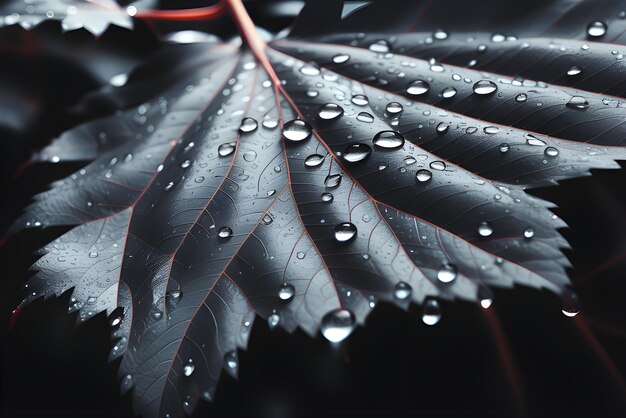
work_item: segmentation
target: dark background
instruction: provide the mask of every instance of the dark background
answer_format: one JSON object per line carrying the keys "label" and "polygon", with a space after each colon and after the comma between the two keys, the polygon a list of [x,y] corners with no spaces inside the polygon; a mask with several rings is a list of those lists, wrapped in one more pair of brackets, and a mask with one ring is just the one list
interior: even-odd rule
{"label": "dark background", "polygon": [[[626,240],[626,169],[597,172],[591,177],[564,182],[561,187],[540,190],[536,193],[559,204],[557,212],[571,227],[563,233],[574,249],[566,252],[575,266],[570,275],[585,308],[574,320],[561,314],[559,299],[548,293],[522,288],[496,292],[495,304],[487,311],[468,303],[442,303],[444,319],[435,327],[422,324],[418,307],[407,313],[381,303],[369,317],[365,328],[359,328],[342,347],[335,348],[320,337],[312,339],[299,332],[291,336],[281,330],[270,331],[262,320],[254,324],[248,350],[240,353],[240,377],[238,382],[224,373],[213,404],[201,402],[194,416],[227,417],[475,417],[626,417],[626,408]],[[82,31],[61,35],[56,23],[47,23],[31,33],[13,27],[0,30],[0,230],[5,230],[37,191],[45,190],[47,183],[75,171],[80,165],[42,165],[24,168],[30,152],[84,119],[112,111],[104,105],[78,109],[74,106],[86,92],[103,85],[103,75],[129,69],[157,47],[152,28],[141,24],[134,33],[114,28],[97,41]],[[38,249],[67,229],[53,228],[43,231],[23,231],[0,246],[0,299],[4,341],[1,354],[0,417],[132,417],[131,395],[120,396],[116,364],[107,364],[111,334],[104,313],[76,328],[74,315],[66,314],[69,294],[46,302],[39,300],[9,320]],[[288,24],[291,17],[251,3],[253,16],[264,25],[275,31]],[[196,25],[224,34],[234,33],[230,24],[220,21]],[[85,49],[57,49],[63,41]],[[109,69],[90,63],[101,62],[116,63]]]}

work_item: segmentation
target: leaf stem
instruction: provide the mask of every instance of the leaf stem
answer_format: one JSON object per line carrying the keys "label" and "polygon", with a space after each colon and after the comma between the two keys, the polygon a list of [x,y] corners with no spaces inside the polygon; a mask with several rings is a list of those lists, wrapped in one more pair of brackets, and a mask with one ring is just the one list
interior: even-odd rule
{"label": "leaf stem", "polygon": [[148,19],[169,20],[179,21],[202,20],[216,17],[222,14],[224,10],[224,3],[221,1],[214,5],[206,7],[191,9],[167,10],[139,10],[131,16],[138,18]]}
{"label": "leaf stem", "polygon": [[239,29],[241,37],[248,46],[255,57],[265,70],[276,87],[280,87],[280,80],[273,68],[266,53],[267,45],[256,29],[255,25],[247,12],[241,0],[224,0],[232,16]]}

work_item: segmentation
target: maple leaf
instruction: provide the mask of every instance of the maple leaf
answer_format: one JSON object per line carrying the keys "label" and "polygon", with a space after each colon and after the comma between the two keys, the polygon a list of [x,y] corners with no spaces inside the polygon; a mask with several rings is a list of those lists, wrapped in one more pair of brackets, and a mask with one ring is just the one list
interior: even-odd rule
{"label": "maple leaf", "polygon": [[[142,68],[160,68],[121,87],[116,94],[151,97],[145,104],[69,130],[34,157],[38,162],[92,161],[70,177],[53,183],[50,190],[38,195],[17,224],[25,227],[77,226],[47,246],[36,263],[23,304],[73,289],[70,309],[78,311],[79,322],[106,310],[117,339],[111,357],[121,357],[122,390],[132,389],[136,411],[146,416],[178,416],[192,411],[200,398],[212,400],[222,368],[236,376],[238,367],[237,349],[245,348],[255,316],[266,319],[270,326],[321,334],[334,343],[343,341],[380,301],[407,308],[410,303],[424,304],[423,322],[432,326],[440,320],[439,298],[478,301],[487,309],[492,301],[491,287],[534,286],[563,296],[565,315],[574,316],[580,307],[565,270],[570,264],[561,251],[568,246],[558,230],[566,225],[551,211],[553,204],[528,194],[525,190],[588,174],[591,168],[618,168],[617,159],[624,159],[623,57],[603,41],[619,39],[625,25],[612,1],[590,13],[594,1],[533,3],[527,19],[512,15],[494,2],[398,2],[397,10],[381,3],[310,2],[288,37],[265,42],[256,30],[240,1],[226,1],[245,42],[211,42],[171,46],[155,54]],[[485,18],[494,19],[493,31],[482,30]]]}

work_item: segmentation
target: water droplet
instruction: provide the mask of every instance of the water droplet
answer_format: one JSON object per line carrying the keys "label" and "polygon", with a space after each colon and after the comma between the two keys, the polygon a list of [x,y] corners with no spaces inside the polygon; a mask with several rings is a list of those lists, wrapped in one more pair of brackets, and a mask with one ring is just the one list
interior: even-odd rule
{"label": "water droplet", "polygon": [[525,102],[527,100],[528,96],[524,93],[519,93],[515,98],[516,102]]}
{"label": "water droplet", "polygon": [[333,64],[334,63],[339,64],[347,62],[350,58],[350,56],[346,54],[338,54],[332,57]]}
{"label": "water droplet", "polygon": [[341,242],[347,242],[351,240],[355,237],[357,233],[357,229],[355,225],[349,222],[339,223],[335,228],[334,235],[336,241]]}
{"label": "water droplet", "polygon": [[485,237],[491,236],[494,232],[492,226],[487,222],[482,222],[479,224],[478,231],[479,235]]}
{"label": "water droplet", "polygon": [[561,297],[562,297],[562,313],[568,317],[573,317],[577,315],[580,311],[582,305],[577,295],[573,290],[567,288],[563,290]]}
{"label": "water droplet", "polygon": [[317,154],[312,154],[305,159],[305,166],[310,168],[319,166],[323,163],[325,158],[323,155]]}
{"label": "water droplet", "polygon": [[272,215],[271,217],[269,213],[266,213],[262,218],[262,223],[265,225],[270,225],[273,221]]}
{"label": "water droplet", "polygon": [[587,28],[587,35],[590,37],[601,37],[605,35],[607,30],[607,26],[604,22],[598,21],[594,21],[589,24]]}
{"label": "water droplet", "polygon": [[405,300],[409,298],[411,296],[412,292],[412,288],[408,283],[404,282],[401,281],[396,284],[394,290],[394,295],[397,299],[401,300]]}
{"label": "water droplet", "polygon": [[312,131],[310,125],[302,120],[297,119],[288,122],[284,124],[283,131],[283,135],[286,139],[290,141],[297,142],[302,141],[309,138]]}
{"label": "water droplet", "polygon": [[233,233],[232,229],[226,226],[223,227],[219,229],[218,236],[221,238],[228,238],[232,236],[233,234]]}
{"label": "water droplet", "polygon": [[305,75],[310,76],[316,76],[320,74],[320,70],[316,63],[306,63],[300,68],[300,72]]}
{"label": "water droplet", "polygon": [[557,148],[553,147],[550,146],[545,149],[544,154],[549,157],[555,157],[559,155],[559,151]]}
{"label": "water droplet", "polygon": [[387,114],[393,117],[395,117],[402,113],[403,109],[403,107],[400,103],[396,102],[391,102],[387,104],[386,109],[385,109]]}
{"label": "water droplet", "polygon": [[184,375],[188,377],[191,376],[195,369],[195,366],[192,360],[193,359],[189,359],[188,363],[183,367],[183,371]]}
{"label": "water droplet", "polygon": [[164,187],[164,191],[168,191],[172,189],[174,186],[174,182],[170,182]]}
{"label": "water droplet", "polygon": [[246,117],[242,119],[242,120],[239,128],[240,132],[245,133],[253,132],[257,129],[258,125],[257,121],[255,119],[248,117]]}
{"label": "water droplet", "polygon": [[475,94],[482,95],[488,95],[492,94],[497,90],[497,86],[493,81],[487,80],[480,80],[473,85],[473,90]]}
{"label": "water droplet", "polygon": [[545,146],[546,144],[544,141],[538,138],[532,134],[525,134],[524,136],[528,145],[539,146]]}
{"label": "water droplet", "polygon": [[229,155],[233,153],[235,151],[236,145],[234,142],[229,142],[231,143],[227,143],[221,144],[218,148],[218,153],[220,157],[224,157]]}
{"label": "water droplet", "polygon": [[358,106],[366,106],[369,102],[368,98],[365,95],[361,94],[357,94],[352,97],[352,103]]}
{"label": "water droplet", "polygon": [[273,313],[269,315],[267,320],[269,328],[272,329],[276,328],[279,324],[281,319],[279,314],[277,312],[273,312]]}
{"label": "water droplet", "polygon": [[420,80],[416,80],[412,82],[407,86],[406,92],[410,95],[416,96],[426,94],[429,90],[429,85],[426,81]]}
{"label": "water droplet", "polygon": [[192,163],[190,160],[186,160],[181,163],[180,167],[184,169],[190,167]]}
{"label": "water droplet", "polygon": [[488,126],[483,129],[483,132],[491,135],[496,134],[501,130],[498,127],[494,126]]}
{"label": "water droplet", "polygon": [[182,291],[180,290],[171,290],[167,292],[166,293],[165,297],[166,301],[166,304],[171,307],[175,307],[179,302],[182,298]]}
{"label": "water droplet", "polygon": [[326,120],[331,120],[340,117],[344,112],[343,108],[336,104],[332,103],[328,103],[321,106],[318,112],[319,118]]}
{"label": "water droplet", "polygon": [[331,174],[333,175],[329,175],[325,178],[324,183],[325,187],[330,188],[335,188],[339,186],[341,182],[342,178],[342,174]]}
{"label": "water droplet", "polygon": [[577,109],[585,109],[589,107],[589,105],[588,101],[584,98],[580,96],[574,96],[567,102],[566,106],[570,108]]}
{"label": "water droplet", "polygon": [[332,202],[334,198],[332,194],[327,192],[321,194],[321,198],[322,202],[328,203]]}
{"label": "water droplet", "polygon": [[90,252],[89,254],[89,258],[97,258],[98,256],[98,252]]}
{"label": "water droplet", "polygon": [[432,177],[432,172],[426,169],[421,169],[417,171],[416,176],[417,180],[420,182],[425,182],[429,181]]}
{"label": "water droplet", "polygon": [[369,45],[369,50],[373,52],[380,53],[384,54],[390,52],[390,47],[388,42],[384,40],[379,40]]}
{"label": "water droplet", "polygon": [[532,228],[528,228],[524,230],[523,234],[526,239],[530,239],[530,238],[534,237],[535,233],[533,229]]}
{"label": "water droplet", "polygon": [[238,357],[236,352],[234,351],[228,351],[224,356],[224,361],[226,368],[232,371],[236,371],[238,367]]}
{"label": "water droplet", "polygon": [[127,374],[122,378],[121,385],[121,390],[122,394],[126,393],[127,392],[133,387],[134,383],[132,376],[133,375]]}
{"label": "water droplet", "polygon": [[358,144],[352,144],[347,147],[342,155],[343,159],[351,163],[359,162],[364,160],[370,155],[372,151],[371,147],[365,144],[361,144],[357,143]]}
{"label": "water droplet", "polygon": [[398,132],[389,130],[377,132],[373,138],[373,145],[383,148],[390,149],[398,148],[403,146],[405,141],[404,137]]}
{"label": "water droplet", "polygon": [[355,326],[355,318],[353,313],[348,310],[339,308],[328,312],[322,319],[320,327],[320,331],[325,338],[330,341],[336,343],[343,341],[351,334]]}
{"label": "water droplet", "polygon": [[445,283],[451,283],[456,279],[457,275],[457,268],[454,264],[446,263],[438,270],[437,277],[440,282]]}
{"label": "water droplet", "polygon": [[295,293],[295,289],[293,285],[286,283],[281,286],[279,290],[278,295],[279,298],[284,301],[288,301],[290,300],[294,297]]}
{"label": "water droplet", "polygon": [[424,304],[422,316],[422,320],[425,324],[430,326],[435,325],[441,320],[441,310],[438,301],[434,299],[427,299]]}
{"label": "water droplet", "polygon": [[442,29],[437,29],[433,34],[433,38],[434,38],[438,40],[443,40],[447,38],[448,37],[448,33]]}
{"label": "water droplet", "polygon": [[440,135],[446,134],[448,132],[450,124],[446,122],[441,122],[437,125],[436,130],[436,132]]}
{"label": "water droplet", "polygon": [[454,97],[457,93],[457,90],[453,87],[446,87],[442,92],[442,97],[447,99],[450,98]]}
{"label": "water droplet", "polygon": [[364,112],[360,112],[357,116],[357,120],[361,122],[368,123],[373,123],[374,121],[374,117],[370,113]]}
{"label": "water droplet", "polygon": [[487,309],[492,305],[494,296],[493,297],[493,293],[490,288],[484,285],[480,285],[478,288],[477,294],[477,298],[479,299],[481,307],[485,309]]}
{"label": "water droplet", "polygon": [[573,66],[567,71],[567,75],[570,76],[574,76],[579,74],[582,72],[582,68],[578,66]]}
{"label": "water droplet", "polygon": [[429,164],[429,165],[431,169],[439,171],[442,171],[446,169],[446,164],[442,161],[434,161]]}

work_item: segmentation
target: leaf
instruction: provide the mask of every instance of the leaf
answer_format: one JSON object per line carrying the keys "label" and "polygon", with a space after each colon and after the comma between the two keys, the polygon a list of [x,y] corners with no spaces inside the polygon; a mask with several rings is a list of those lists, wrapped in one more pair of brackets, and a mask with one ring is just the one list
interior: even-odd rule
{"label": "leaf", "polygon": [[[27,226],[78,225],[48,246],[36,264],[24,304],[39,297],[57,295],[73,288],[72,301],[80,322],[106,309],[118,339],[111,358],[121,357],[122,390],[133,389],[136,412],[146,416],[179,416],[192,411],[199,398],[212,399],[222,368],[234,376],[238,370],[237,349],[245,347],[255,316],[268,320],[269,326],[322,334],[331,341],[343,341],[380,301],[407,308],[410,303],[424,304],[423,322],[432,325],[441,317],[437,299],[459,299],[491,304],[491,287],[529,286],[554,292],[564,298],[566,315],[575,315],[580,307],[565,270],[570,264],[561,251],[568,245],[558,231],[566,224],[550,211],[555,205],[530,195],[526,190],[589,174],[591,169],[619,168],[615,160],[626,158],[624,110],[615,81],[623,79],[622,56],[612,53],[613,45],[574,39],[561,41],[542,37],[543,32],[574,35],[587,32],[590,2],[552,2],[544,7],[533,1],[528,11],[535,25],[516,19],[493,1],[469,2],[411,2],[397,9],[375,3],[343,14],[342,2],[309,2],[290,37],[272,41],[266,48],[242,15],[235,14],[254,54],[236,42],[169,46],[144,64],[143,73],[118,90],[121,104],[130,96],[151,97],[145,104],[69,130],[35,157],[51,162],[93,160],[72,176],[54,183],[50,190],[37,196],[17,225]],[[504,40],[462,13],[492,11],[489,17],[504,14]],[[416,16],[459,31],[411,32]],[[543,63],[534,80],[511,79],[531,62]],[[605,36],[624,23],[613,14],[604,16]],[[360,33],[359,24],[375,17],[380,33]],[[315,37],[309,31],[325,8],[331,12]],[[583,68],[578,82],[565,76],[574,61]],[[457,66],[469,58],[478,63]],[[519,38],[506,37],[519,30]]]}
{"label": "leaf", "polygon": [[28,30],[46,20],[56,20],[61,21],[61,25],[64,31],[70,31],[83,28],[97,36],[103,34],[110,24],[130,29],[133,27],[132,17],[113,0],[13,0],[0,8],[0,26],[18,24]]}

